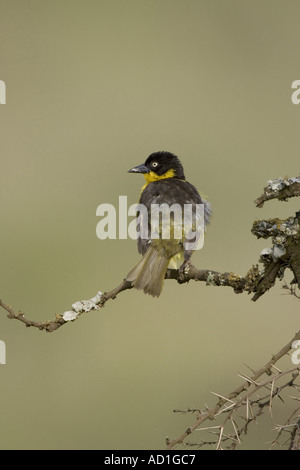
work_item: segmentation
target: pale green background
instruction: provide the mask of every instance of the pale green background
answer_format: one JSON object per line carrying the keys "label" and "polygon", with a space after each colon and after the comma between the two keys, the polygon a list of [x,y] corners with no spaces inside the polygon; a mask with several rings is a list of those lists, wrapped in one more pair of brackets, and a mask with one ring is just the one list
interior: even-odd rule
{"label": "pale green background", "polygon": [[[270,178],[299,175],[300,107],[291,104],[291,83],[299,78],[300,4],[298,0],[0,0],[0,78],[7,83],[7,104],[0,107],[1,162],[1,298],[39,322],[70,309],[72,303],[116,286],[139,258],[134,240],[101,241],[96,238],[96,207],[103,202],[116,204],[120,195],[128,195],[129,205],[137,201],[143,177],[126,173],[129,168],[144,161],[148,154],[163,148],[181,156],[187,178],[209,197],[215,213],[203,249],[192,258],[198,267],[245,274],[269,241],[257,241],[250,231],[254,219],[275,216],[286,217],[299,208],[299,201],[269,203],[263,210],[255,208],[254,201]],[[159,300],[134,291],[125,292],[99,312],[93,312],[49,335],[6,318],[4,310],[0,312],[0,339],[7,343],[7,366],[0,366],[0,449],[81,449],[163,449],[166,435],[177,438],[195,419],[173,414],[172,409],[215,403],[210,391],[226,394],[240,383],[236,371],[248,372],[242,361],[259,368],[299,330],[299,304],[277,287],[254,304],[246,294],[237,296],[232,290],[192,283],[182,286],[168,280]],[[266,431],[278,423],[283,423],[292,409],[279,405],[273,420],[266,414],[258,426],[253,425],[243,448],[266,448],[274,433]]]}

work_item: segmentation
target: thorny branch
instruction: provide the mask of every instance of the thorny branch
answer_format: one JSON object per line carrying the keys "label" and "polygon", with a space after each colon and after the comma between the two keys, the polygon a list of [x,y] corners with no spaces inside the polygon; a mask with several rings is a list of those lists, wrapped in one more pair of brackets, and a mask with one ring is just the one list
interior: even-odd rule
{"label": "thorny branch", "polygon": [[[300,407],[298,407],[291,415],[287,420],[284,425],[277,425],[275,428],[276,431],[278,431],[276,438],[273,440],[272,445],[279,444],[281,439],[284,434],[288,434],[288,439],[284,441],[284,444],[289,444],[289,450],[300,450]],[[297,398],[291,397],[298,401],[300,400]]]}
{"label": "thorny branch", "polygon": [[[219,399],[214,407],[201,410],[190,408],[183,413],[197,413],[196,421],[178,437],[174,439],[167,438],[166,442],[168,451],[178,445],[202,447],[213,445],[217,450],[225,448],[234,449],[241,444],[241,438],[247,434],[249,425],[256,420],[267,408],[272,413],[274,399],[282,399],[281,394],[284,389],[293,388],[299,395],[291,398],[300,402],[300,385],[296,382],[300,374],[300,366],[281,372],[276,364],[293,349],[295,342],[300,341],[300,330],[290,342],[275,355],[271,359],[267,364],[257,371],[252,371],[252,376],[240,375],[243,382],[238,388],[226,396],[214,393]],[[263,265],[263,269],[259,272],[258,267],[251,274],[252,284],[250,290],[248,281],[243,285],[242,291],[254,292],[253,300],[255,301],[274,285],[277,278],[283,279],[285,270],[289,268],[295,277],[290,286],[286,282],[283,287],[299,301],[300,297],[297,291],[300,287],[300,211],[286,220],[274,219],[253,222],[252,233],[259,238],[272,238],[273,246],[262,251],[260,261]],[[269,182],[262,195],[256,201],[257,207],[262,207],[265,202],[275,198],[284,202],[291,197],[300,196],[300,177],[294,178],[279,179]],[[300,450],[300,406],[293,413],[284,425],[275,428],[278,433],[271,446],[277,444],[281,446],[288,444],[290,450]],[[191,442],[186,440],[189,435],[199,431],[208,433],[215,438]],[[219,421],[219,424],[207,427],[200,426],[207,420]],[[282,442],[282,433],[288,433],[287,441]],[[266,390],[263,396],[257,395],[260,390]],[[264,381],[258,381],[264,375],[268,376]],[[277,384],[284,378],[283,384]]]}
{"label": "thorny branch", "polygon": [[[275,398],[281,399],[281,393],[286,388],[292,388],[299,393],[298,399],[300,402],[300,384],[295,383],[300,375],[300,365],[284,371],[279,370],[276,364],[293,349],[293,342],[300,340],[300,330],[289,343],[276,354],[261,368],[252,372],[250,377],[244,374],[238,374],[243,381],[237,389],[225,396],[212,392],[219,400],[212,408],[197,409],[189,407],[186,411],[178,410],[173,411],[177,413],[197,413],[197,417],[194,423],[179,436],[175,439],[166,438],[167,450],[171,450],[178,445],[195,446],[199,448],[205,445],[213,445],[216,450],[223,449],[223,445],[228,442],[227,448],[232,450],[241,444],[241,438],[247,434],[249,425],[257,420],[266,407],[272,416],[273,403]],[[213,432],[216,437],[211,440],[201,440],[196,443],[187,442],[186,438],[191,434],[200,431]],[[298,430],[300,417],[295,411],[287,423],[292,431]],[[290,445],[293,441],[294,448],[299,442],[298,450],[300,450],[300,436],[290,436]],[[220,424],[207,427],[201,427],[204,421],[220,421]],[[280,433],[271,445],[279,444],[282,431],[280,427]],[[277,384],[282,378],[287,378],[281,385]],[[257,394],[261,390],[265,390],[265,394],[261,396]],[[266,380],[258,381],[262,376],[267,376]]]}
{"label": "thorny branch", "polygon": [[[300,341],[300,330],[290,342],[275,355],[260,369],[252,372],[252,376],[240,375],[243,382],[238,388],[226,396],[215,393],[219,400],[214,407],[205,409],[189,408],[185,411],[175,409],[174,412],[197,414],[196,422],[175,439],[166,438],[167,449],[172,449],[179,444],[200,447],[207,445],[214,445],[216,449],[228,448],[235,449],[241,442],[241,438],[247,433],[249,425],[261,415],[267,407],[271,414],[274,399],[282,399],[281,394],[284,389],[292,388],[300,395],[300,385],[296,382],[300,374],[299,366],[281,372],[276,365],[280,359],[289,354],[295,341]],[[166,280],[174,279],[180,284],[193,280],[203,282],[207,285],[231,287],[235,293],[254,293],[252,300],[256,301],[274,285],[277,279],[283,280],[286,269],[290,269],[294,277],[291,285],[285,283],[284,288],[299,301],[300,277],[300,211],[286,220],[274,219],[253,222],[252,233],[259,238],[272,238],[272,246],[262,251],[259,260],[259,264],[253,265],[244,277],[231,272],[220,273],[212,270],[200,270],[190,264],[183,274],[176,270],[167,270]],[[29,320],[22,312],[17,312],[9,305],[0,300],[0,305],[8,314],[8,318],[19,320],[27,327],[33,327],[52,333],[68,322],[77,320],[83,313],[99,309],[105,306],[106,302],[117,297],[120,293],[132,288],[131,282],[124,280],[121,284],[109,292],[98,292],[92,299],[74,302],[71,310],[55,316],[54,320],[43,322]],[[269,182],[263,193],[255,202],[258,207],[262,207],[265,202],[274,199],[285,201],[289,198],[300,196],[300,176],[295,178],[280,178]],[[272,443],[281,445],[281,437],[288,432],[288,445],[291,450],[300,450],[300,406],[283,425],[276,426],[277,436]],[[187,436],[197,431],[206,432],[215,437],[209,440],[203,440],[195,443],[186,441]],[[221,420],[220,424],[207,427],[200,427],[206,420]],[[264,381],[258,381],[264,374],[268,376]],[[264,391],[264,396],[258,396],[257,391]],[[300,396],[295,396],[293,400],[300,401]],[[238,410],[243,415],[237,415]]]}

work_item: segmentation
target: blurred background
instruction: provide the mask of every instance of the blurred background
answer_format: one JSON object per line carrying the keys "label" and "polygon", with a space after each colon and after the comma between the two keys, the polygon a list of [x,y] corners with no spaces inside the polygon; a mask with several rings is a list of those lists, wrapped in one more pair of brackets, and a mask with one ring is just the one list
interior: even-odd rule
{"label": "blurred background", "polygon": [[[291,103],[291,83],[299,77],[299,1],[264,0],[87,0],[0,0],[0,79],[6,82],[7,104],[0,107],[1,161],[0,208],[1,232],[1,299],[34,320],[45,321],[71,308],[73,303],[117,286],[139,258],[134,240],[102,240],[96,238],[96,207],[103,203],[118,204],[119,195],[128,195],[128,205],[137,202],[144,177],[126,172],[156,150],[175,152],[183,162],[187,179],[204,193],[213,206],[214,217],[206,237],[204,249],[193,256],[195,266],[220,271],[231,271],[244,275],[258,260],[260,251],[271,243],[267,240],[257,240],[249,233],[254,219],[291,216],[300,206],[296,199],[287,203],[271,202],[259,210],[253,203],[271,178],[299,175],[300,107]],[[166,435],[174,439],[195,421],[193,416],[173,414],[173,408],[201,407],[216,401],[209,391],[226,394],[240,384],[237,371],[248,373],[243,362],[257,369],[285,345],[299,328],[299,302],[284,293],[280,283],[255,304],[247,294],[237,295],[229,288],[206,287],[203,283],[180,286],[168,280],[159,300],[135,291],[126,291],[99,312],[92,312],[52,334],[25,328],[20,322],[8,320],[4,311],[0,311],[0,339],[6,343],[7,364],[0,366],[0,449],[164,449]],[[267,413],[251,429],[241,449],[265,449],[275,434],[271,428],[287,419],[292,409],[277,402],[273,420]]]}

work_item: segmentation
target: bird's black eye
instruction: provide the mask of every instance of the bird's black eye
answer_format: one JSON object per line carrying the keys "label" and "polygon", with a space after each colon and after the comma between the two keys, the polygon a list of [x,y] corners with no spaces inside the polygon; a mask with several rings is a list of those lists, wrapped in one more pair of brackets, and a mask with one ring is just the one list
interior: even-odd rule
{"label": "bird's black eye", "polygon": [[157,162],[153,162],[152,165],[153,169],[154,168],[158,166],[158,163]]}

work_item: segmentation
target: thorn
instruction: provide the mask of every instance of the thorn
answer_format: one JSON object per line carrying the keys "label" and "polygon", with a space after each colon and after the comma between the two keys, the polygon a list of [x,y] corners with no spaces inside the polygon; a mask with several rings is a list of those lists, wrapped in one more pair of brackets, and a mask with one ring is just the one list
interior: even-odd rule
{"label": "thorn", "polygon": [[222,395],[215,392],[211,392],[213,391],[209,392],[221,399],[229,402],[233,404],[237,404],[235,402],[223,396]]}
{"label": "thorn", "polygon": [[238,432],[236,425],[232,417],[230,418],[231,420],[231,422],[236,435],[237,440],[240,446],[241,444],[241,443]]}
{"label": "thorn", "polygon": [[271,386],[270,398],[269,409],[270,415],[272,419],[273,417],[272,408],[272,404],[273,394],[275,381],[273,379]]}
{"label": "thorn", "polygon": [[220,434],[216,449],[216,450],[220,450],[220,446],[221,442],[224,429],[224,426],[222,426],[220,432]]}
{"label": "thorn", "polygon": [[256,382],[252,379],[244,374],[238,374],[240,373],[236,374],[239,375],[237,376],[248,382],[251,384],[253,384],[257,386],[260,385],[260,384]]}
{"label": "thorn", "polygon": [[282,373],[282,371],[273,364],[270,366],[273,367],[278,373]]}
{"label": "thorn", "polygon": [[255,373],[255,370],[253,369],[248,365],[244,362],[242,360],[242,364],[244,364],[248,369],[249,367],[249,371],[250,369],[252,373]]}

